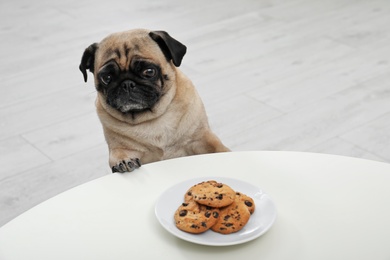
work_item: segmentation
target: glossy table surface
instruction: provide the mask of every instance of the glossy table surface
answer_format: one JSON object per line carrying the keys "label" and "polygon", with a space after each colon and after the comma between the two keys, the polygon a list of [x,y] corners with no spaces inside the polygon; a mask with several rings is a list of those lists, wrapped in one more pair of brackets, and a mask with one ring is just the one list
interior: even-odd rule
{"label": "glossy table surface", "polygon": [[[373,161],[330,155],[294,152],[232,152],[188,157],[164,161],[145,165],[132,173],[108,175],[69,190],[38,205],[0,228],[0,259],[14,260],[33,259],[48,260],[73,259],[115,259],[284,259],[390,259],[390,165]],[[179,239],[168,232],[161,226],[155,215],[155,204],[161,194],[173,185],[189,179],[209,176],[235,178],[258,186],[271,197],[277,209],[277,219],[268,232],[256,239],[246,243],[230,246],[208,246],[196,244]]]}

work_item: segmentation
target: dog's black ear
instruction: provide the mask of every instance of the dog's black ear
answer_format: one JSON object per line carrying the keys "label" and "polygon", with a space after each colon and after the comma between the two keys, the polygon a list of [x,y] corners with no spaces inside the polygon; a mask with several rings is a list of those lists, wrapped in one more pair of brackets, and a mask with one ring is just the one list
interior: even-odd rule
{"label": "dog's black ear", "polygon": [[171,59],[176,67],[179,67],[187,49],[186,46],[170,36],[167,32],[163,31],[150,31],[149,36],[155,41],[156,41],[160,48],[169,62]]}
{"label": "dog's black ear", "polygon": [[91,72],[93,73],[94,71],[94,66],[95,54],[99,44],[95,43],[93,44],[92,44],[87,48],[85,50],[82,57],[81,62],[79,66],[80,71],[82,72],[84,77],[84,81],[87,82],[87,69]]}

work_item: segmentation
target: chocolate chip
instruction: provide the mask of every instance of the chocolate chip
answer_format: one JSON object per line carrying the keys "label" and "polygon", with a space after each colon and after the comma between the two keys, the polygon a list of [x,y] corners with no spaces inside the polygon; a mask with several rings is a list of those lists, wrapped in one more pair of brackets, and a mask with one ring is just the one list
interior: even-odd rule
{"label": "chocolate chip", "polygon": [[183,205],[184,207],[188,206],[188,203],[182,203],[182,207]]}
{"label": "chocolate chip", "polygon": [[207,228],[207,224],[205,222],[201,222],[201,225],[206,228]]}
{"label": "chocolate chip", "polygon": [[229,219],[231,216],[230,215],[226,215],[224,218],[225,221]]}
{"label": "chocolate chip", "polygon": [[206,211],[205,216],[205,217],[209,218],[211,216],[211,212],[210,211]]}
{"label": "chocolate chip", "polygon": [[193,224],[189,227],[192,228],[199,228],[197,225]]}
{"label": "chocolate chip", "polygon": [[192,194],[192,192],[190,191],[186,193],[188,194],[186,195],[191,196]]}
{"label": "chocolate chip", "polygon": [[216,186],[216,187],[221,188],[223,187],[223,184],[222,183],[218,183]]}
{"label": "chocolate chip", "polygon": [[246,202],[244,202],[246,206],[251,207],[252,207],[253,204],[251,204],[253,203],[247,200],[244,201]]}
{"label": "chocolate chip", "polygon": [[231,223],[226,223],[225,225],[226,227],[230,227],[234,225]]}
{"label": "chocolate chip", "polygon": [[223,199],[223,194],[219,194],[216,198],[216,199],[221,200]]}
{"label": "chocolate chip", "polygon": [[187,215],[187,210],[182,210],[179,212],[179,216],[183,217]]}
{"label": "chocolate chip", "polygon": [[219,216],[219,213],[215,211],[213,213],[213,217],[216,218],[220,217]]}

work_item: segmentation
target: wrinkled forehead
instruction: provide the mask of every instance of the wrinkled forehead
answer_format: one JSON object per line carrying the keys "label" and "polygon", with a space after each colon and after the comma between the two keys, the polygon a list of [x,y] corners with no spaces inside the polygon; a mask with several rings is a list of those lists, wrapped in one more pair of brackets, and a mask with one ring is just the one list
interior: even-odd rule
{"label": "wrinkled forehead", "polygon": [[140,31],[131,31],[113,34],[107,37],[100,42],[98,47],[95,64],[98,69],[108,62],[114,60],[123,71],[130,67],[131,61],[135,58],[148,60],[156,62],[165,58],[157,43],[151,38],[146,30]]}

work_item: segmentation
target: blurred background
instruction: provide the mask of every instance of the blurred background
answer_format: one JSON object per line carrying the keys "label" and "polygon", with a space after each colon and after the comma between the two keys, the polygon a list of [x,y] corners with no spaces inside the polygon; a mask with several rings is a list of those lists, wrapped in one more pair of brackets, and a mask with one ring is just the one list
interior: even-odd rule
{"label": "blurred background", "polygon": [[390,0],[256,0],[194,1],[172,0],[156,1],[112,0],[108,1],[92,0],[55,1],[51,0],[0,0],[0,226],[44,200],[85,182],[111,173],[108,164],[108,152],[94,106],[96,94],[92,80],[85,84],[78,68],[82,53],[86,47],[113,32],[136,28],[165,30],[188,47],[181,68],[193,81],[204,102],[212,128],[227,146],[234,151],[255,150],[278,150],[327,153],[361,158],[390,163]]}

